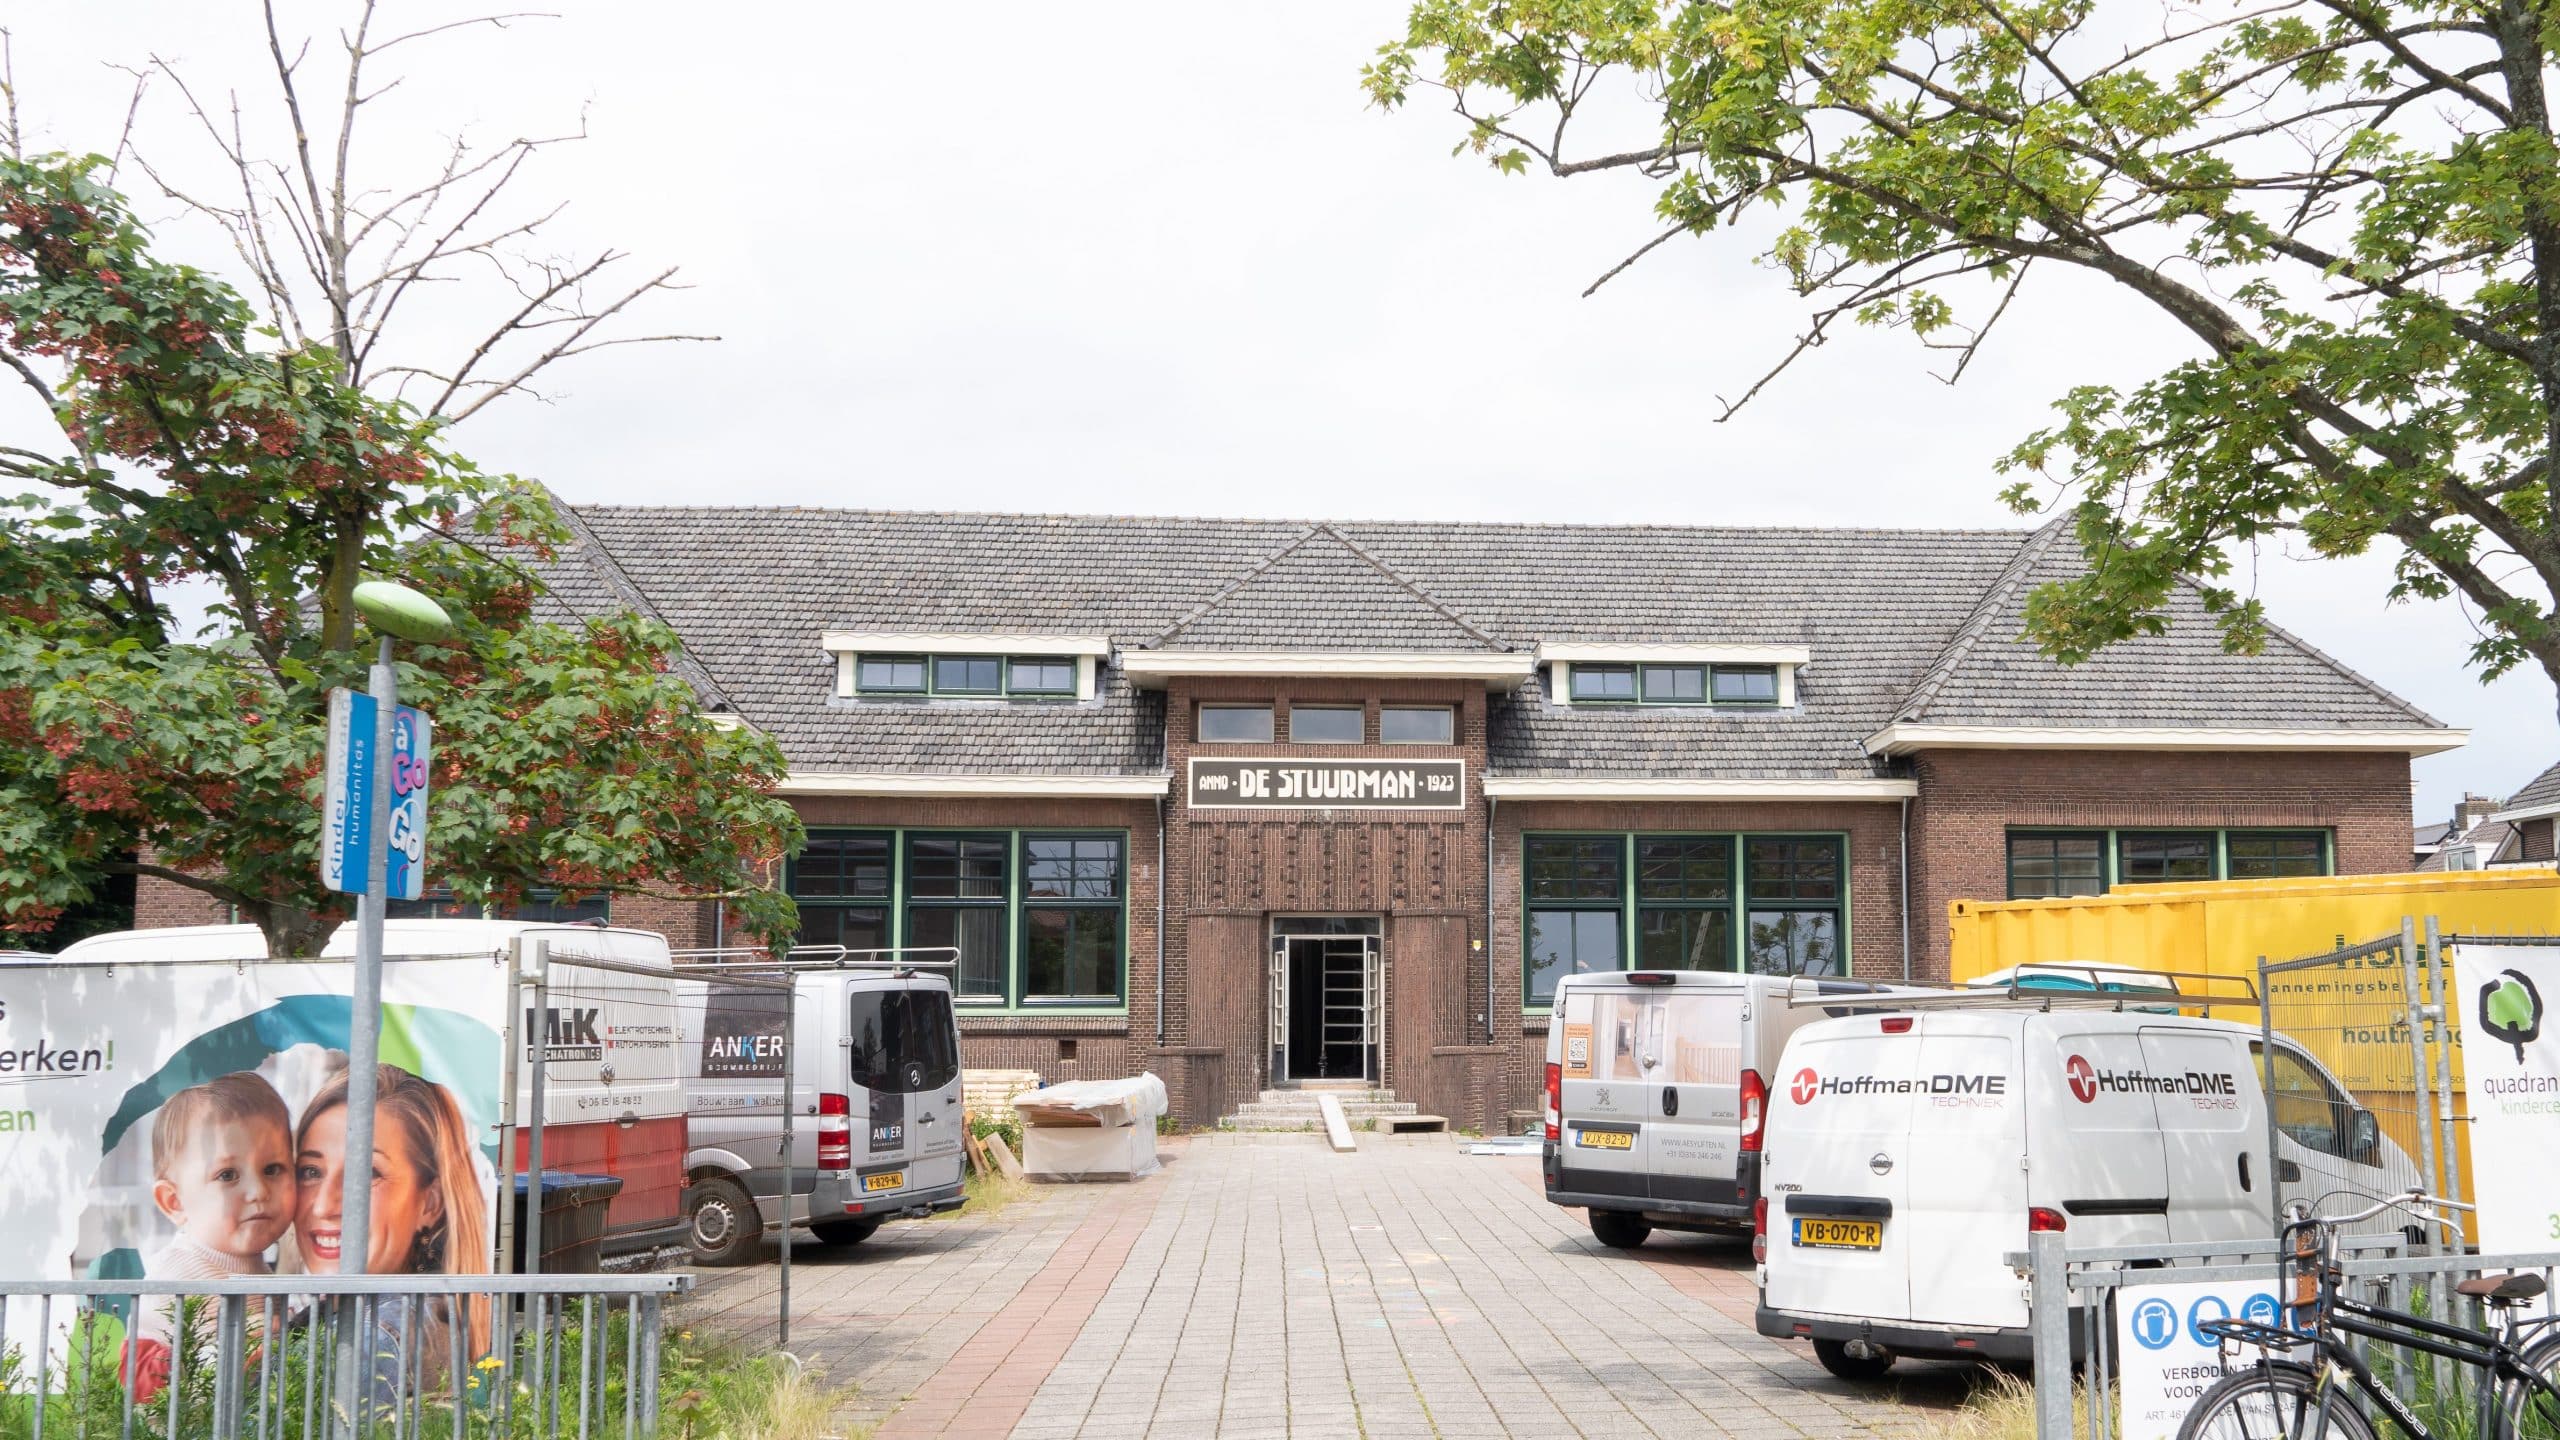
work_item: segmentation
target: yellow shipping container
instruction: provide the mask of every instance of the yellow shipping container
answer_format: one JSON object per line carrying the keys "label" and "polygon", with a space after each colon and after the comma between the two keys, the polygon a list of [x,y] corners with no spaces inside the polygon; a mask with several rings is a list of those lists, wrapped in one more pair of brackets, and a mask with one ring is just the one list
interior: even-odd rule
{"label": "yellow shipping container", "polygon": [[[1957,901],[1950,903],[1951,975],[1957,984],[2022,963],[2091,963],[2159,971],[2202,972],[2257,981],[2259,963],[2313,956],[2399,934],[2404,919],[2436,918],[2443,935],[2560,934],[2560,871],[2533,867],[2487,871],[2369,875],[2128,887],[2106,896],[2028,901]],[[2407,1027],[2390,1017],[2402,1004],[2401,960],[2393,954],[2273,977],[2277,1024],[2322,1058],[2412,1157],[2418,1155]],[[2461,1080],[2458,1031],[2449,1031],[2456,1094]],[[2256,1022],[2255,1012],[2216,1007],[2217,1017]],[[2469,1177],[2467,1125],[2460,1144],[2463,1176]],[[2459,1007],[2447,974],[2448,1001]]]}

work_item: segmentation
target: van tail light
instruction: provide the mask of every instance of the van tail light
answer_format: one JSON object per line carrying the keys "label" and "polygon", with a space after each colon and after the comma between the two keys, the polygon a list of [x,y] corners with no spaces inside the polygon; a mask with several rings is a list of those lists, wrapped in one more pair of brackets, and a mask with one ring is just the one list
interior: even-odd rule
{"label": "van tail light", "polygon": [[1640,986],[1669,986],[1677,984],[1677,977],[1672,973],[1636,971],[1627,974],[1625,978],[1629,984]]}
{"label": "van tail light", "polygon": [[2048,1207],[2031,1207],[2028,1213],[2028,1233],[2061,1233],[2067,1231],[2067,1219],[2061,1211]]}
{"label": "van tail light", "polygon": [[1767,1198],[1761,1197],[1754,1200],[1752,1231],[1752,1253],[1755,1264],[1766,1264],[1768,1250],[1767,1221]]}
{"label": "van tail light", "polygon": [[1767,1083],[1755,1069],[1741,1071],[1739,1086],[1740,1131],[1739,1150],[1754,1153],[1762,1151],[1768,1096]]}
{"label": "van tail light", "polygon": [[846,1171],[852,1167],[852,1148],[849,1098],[845,1094],[823,1093],[818,1098],[818,1125],[817,1168],[822,1171]]}
{"label": "van tail light", "polygon": [[1560,1141],[1561,1079],[1561,1066],[1557,1063],[1550,1063],[1545,1066],[1544,1084],[1545,1096],[1544,1139],[1550,1142]]}
{"label": "van tail light", "polygon": [[1902,1034],[1909,1033],[1913,1027],[1914,1017],[1906,1015],[1885,1017],[1881,1021],[1882,1034]]}

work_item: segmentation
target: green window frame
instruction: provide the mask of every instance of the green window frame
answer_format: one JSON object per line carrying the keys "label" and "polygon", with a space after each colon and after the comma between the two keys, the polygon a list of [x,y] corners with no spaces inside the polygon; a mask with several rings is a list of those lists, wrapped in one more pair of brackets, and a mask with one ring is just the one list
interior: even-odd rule
{"label": "green window frame", "polygon": [[2008,899],[2032,899],[2102,895],[2108,887],[2109,834],[2102,830],[2012,830],[2008,837]]}
{"label": "green window frame", "polygon": [[1072,657],[1042,656],[1016,656],[1005,659],[1005,687],[1007,695],[1031,697],[1055,697],[1076,695],[1078,687],[1078,661]]}
{"label": "green window frame", "polygon": [[1522,836],[1522,1002],[1527,1014],[1549,1011],[1556,978],[1610,968],[1749,970],[1755,973],[1845,974],[1851,952],[1847,836],[1841,833],[1532,832]]}
{"label": "green window frame", "polygon": [[1680,704],[1685,705],[1706,704],[1709,698],[1708,667],[1701,665],[1644,665],[1640,673],[1641,702],[1648,705]]}
{"label": "green window frame", "polygon": [[952,972],[955,996],[971,1012],[1125,1014],[1130,946],[1131,833],[1124,829],[812,827],[804,850],[785,867],[784,885],[801,910],[800,945],[843,944],[850,950],[958,944],[964,962]]}
{"label": "green window frame", "polygon": [[1713,669],[1710,697],[1716,705],[1775,706],[1779,699],[1778,672],[1774,665],[1735,666],[1719,665]]}
{"label": "green window frame", "polygon": [[1072,698],[1080,692],[1079,659],[1071,656],[948,653],[872,652],[855,656],[852,685],[856,695],[1045,699]]}
{"label": "green window frame", "polygon": [[[2313,827],[2215,828],[2019,826],[2008,829],[2008,898],[2028,899],[2100,894],[2125,886],[2214,880],[2313,877],[2337,874],[2334,830]],[[2097,890],[2084,888],[2090,881],[2087,850],[2094,841],[2098,854]],[[2067,844],[2072,864],[2046,863]]]}
{"label": "green window frame", "polygon": [[611,893],[587,891],[574,903],[562,903],[559,890],[548,887],[526,888],[520,901],[513,905],[477,904],[461,900],[449,886],[426,889],[417,900],[389,900],[385,912],[388,919],[489,919],[538,924],[610,923]]}
{"label": "green window frame", "polygon": [[1630,664],[1577,664],[1571,667],[1569,679],[1570,697],[1574,703],[1601,703],[1614,704],[1635,703],[1639,697],[1637,666]]}
{"label": "green window frame", "polygon": [[2116,884],[2123,885],[2190,883],[2220,879],[2219,833],[2209,830],[2156,829],[2119,831],[2116,836]]}

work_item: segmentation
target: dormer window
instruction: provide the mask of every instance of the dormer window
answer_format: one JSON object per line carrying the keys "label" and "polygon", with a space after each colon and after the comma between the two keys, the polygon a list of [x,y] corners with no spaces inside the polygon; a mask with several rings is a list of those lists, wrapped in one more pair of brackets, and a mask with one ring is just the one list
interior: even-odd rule
{"label": "dormer window", "polygon": [[920,697],[962,699],[1065,700],[1093,698],[1110,644],[1107,638],[1004,634],[904,634],[869,632],[826,632],[822,645],[837,661],[836,694],[845,697]]}
{"label": "dormer window", "polygon": [[1796,672],[1811,661],[1803,647],[1767,644],[1696,644],[1572,642],[1541,645],[1538,660],[1550,669],[1548,695],[1569,705],[1756,707],[1793,708]]}

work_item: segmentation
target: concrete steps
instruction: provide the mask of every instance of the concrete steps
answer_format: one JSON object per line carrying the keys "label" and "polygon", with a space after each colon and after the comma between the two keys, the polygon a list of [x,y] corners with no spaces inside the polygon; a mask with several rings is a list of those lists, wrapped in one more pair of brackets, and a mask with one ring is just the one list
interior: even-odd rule
{"label": "concrete steps", "polygon": [[1447,1128],[1443,1117],[1419,1115],[1416,1104],[1398,1101],[1391,1090],[1376,1089],[1354,1082],[1339,1082],[1294,1089],[1263,1090],[1258,1099],[1243,1104],[1221,1123],[1224,1129],[1249,1133],[1321,1133],[1326,1129],[1323,1112],[1325,1101],[1334,1103],[1351,1129],[1390,1133],[1401,1131],[1435,1131]]}

